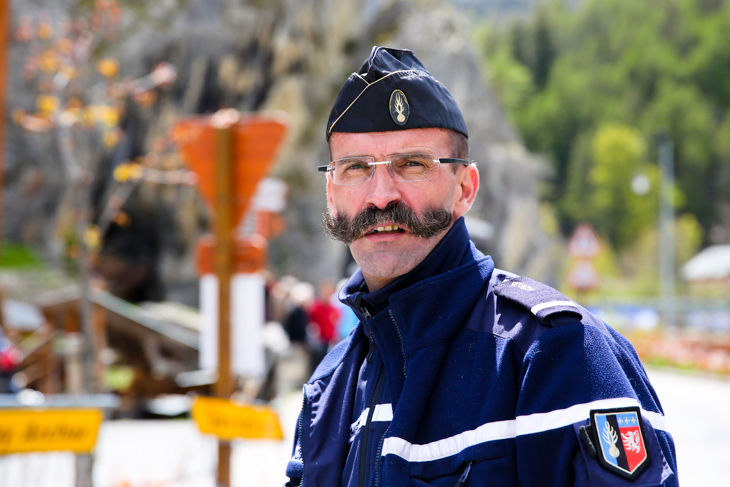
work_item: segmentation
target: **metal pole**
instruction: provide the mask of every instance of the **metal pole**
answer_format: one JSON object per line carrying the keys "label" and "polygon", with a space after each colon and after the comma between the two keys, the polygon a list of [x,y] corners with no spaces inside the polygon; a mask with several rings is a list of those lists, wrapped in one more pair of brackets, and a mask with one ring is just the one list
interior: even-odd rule
{"label": "metal pole", "polygon": [[674,200],[674,168],[673,145],[672,139],[667,135],[662,135],[659,139],[660,189],[659,236],[659,261],[660,299],[664,326],[670,328],[675,325],[674,299],[675,295],[675,251],[674,218],[675,205]]}
{"label": "metal pole", "polygon": [[[215,261],[218,280],[218,380],[215,386],[215,396],[229,399],[234,391],[231,369],[231,322],[231,284],[233,261],[233,192],[232,151],[233,133],[231,120],[220,112],[219,123],[215,123],[216,176],[215,232],[216,244]],[[230,474],[231,444],[226,441],[219,441],[217,481],[219,486],[230,487]]]}

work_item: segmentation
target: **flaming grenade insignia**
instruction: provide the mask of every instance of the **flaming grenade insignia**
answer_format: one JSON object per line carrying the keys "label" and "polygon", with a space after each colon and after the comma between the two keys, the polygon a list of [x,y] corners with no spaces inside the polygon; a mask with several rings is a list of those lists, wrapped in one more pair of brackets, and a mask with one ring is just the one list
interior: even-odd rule
{"label": "flaming grenade insignia", "polygon": [[389,102],[389,108],[392,120],[398,125],[403,126],[407,122],[410,112],[408,101],[404,93],[400,90],[394,90],[391,95]]}
{"label": "flaming grenade insignia", "polygon": [[607,443],[612,445],[609,450],[609,454],[616,459],[620,454],[620,452],[616,445],[618,438],[617,434],[610,424],[606,421],[604,425],[603,432],[603,438]]}

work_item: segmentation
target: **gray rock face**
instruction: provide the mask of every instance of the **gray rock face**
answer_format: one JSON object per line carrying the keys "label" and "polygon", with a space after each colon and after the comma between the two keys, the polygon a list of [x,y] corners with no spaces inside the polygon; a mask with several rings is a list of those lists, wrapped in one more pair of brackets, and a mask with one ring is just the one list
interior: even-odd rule
{"label": "gray rock face", "polygon": [[[324,179],[314,168],[329,159],[324,133],[327,116],[342,82],[365,58],[374,44],[413,49],[429,70],[451,90],[463,110],[470,133],[471,156],[479,167],[482,186],[470,216],[489,222],[496,230],[492,238],[476,242],[482,250],[493,255],[498,266],[544,279],[551,270],[544,250],[551,244],[540,229],[536,184],[545,173],[544,164],[525,150],[517,133],[509,123],[487,83],[479,57],[470,44],[466,20],[444,3],[383,0],[281,0],[272,2],[221,0],[169,1],[124,14],[124,35],[103,54],[119,58],[123,75],[141,76],[162,60],[173,64],[179,73],[175,84],[160,91],[156,105],[152,109],[129,108],[122,124],[128,138],[110,154],[100,154],[94,171],[103,183],[116,165],[151,150],[156,137],[169,129],[178,116],[212,112],[226,105],[243,111],[282,110],[289,115],[289,132],[271,174],[288,182],[287,230],[269,244],[270,268],[278,274],[289,273],[313,282],[326,278],[338,279],[347,265],[347,248],[326,238],[321,229],[321,216],[325,210]],[[51,135],[27,134],[10,123],[6,155],[5,236],[52,250],[59,236],[48,230],[60,216],[54,213],[65,183],[49,167],[39,170],[38,161],[53,153],[55,141]],[[143,232],[158,231],[157,269],[171,297],[194,305],[196,276],[191,262],[195,240],[205,229],[207,219],[199,202],[195,204],[187,192],[142,185],[128,203],[141,219],[153,214],[165,224],[144,227]],[[12,83],[9,110],[32,99],[34,88],[25,85],[16,77]],[[24,46],[13,46],[13,69],[20,65]],[[99,203],[102,207],[109,187],[101,184]],[[29,180],[38,188],[28,196]]]}

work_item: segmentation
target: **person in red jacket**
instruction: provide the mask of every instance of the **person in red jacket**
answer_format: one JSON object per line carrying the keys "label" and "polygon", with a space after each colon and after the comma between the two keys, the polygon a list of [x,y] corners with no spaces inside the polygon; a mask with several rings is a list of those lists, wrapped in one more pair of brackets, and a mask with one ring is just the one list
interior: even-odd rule
{"label": "person in red jacket", "polygon": [[310,319],[311,369],[313,371],[325,355],[329,349],[337,340],[337,324],[339,320],[340,312],[331,302],[331,297],[335,290],[333,284],[327,280],[319,284],[318,295],[310,309]]}

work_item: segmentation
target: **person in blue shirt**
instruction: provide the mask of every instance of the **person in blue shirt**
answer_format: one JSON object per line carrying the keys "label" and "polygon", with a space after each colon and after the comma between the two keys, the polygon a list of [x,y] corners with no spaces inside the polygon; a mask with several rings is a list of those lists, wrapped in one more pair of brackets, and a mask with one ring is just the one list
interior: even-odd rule
{"label": "person in blue shirt", "polygon": [[326,128],[332,161],[320,168],[327,176],[326,230],[331,237],[348,245],[359,268],[339,292],[339,299],[353,310],[360,321],[348,337],[330,351],[304,387],[304,396],[291,459],[287,466],[288,486],[678,486],[674,441],[665,424],[662,408],[634,349],[626,339],[581,306],[544,284],[496,268],[491,258],[479,252],[470,240],[462,217],[470,209],[479,187],[479,174],[468,153],[468,131],[459,107],[444,85],[432,77],[412,51],[375,47],[358,72],[348,77],[335,102]]}

